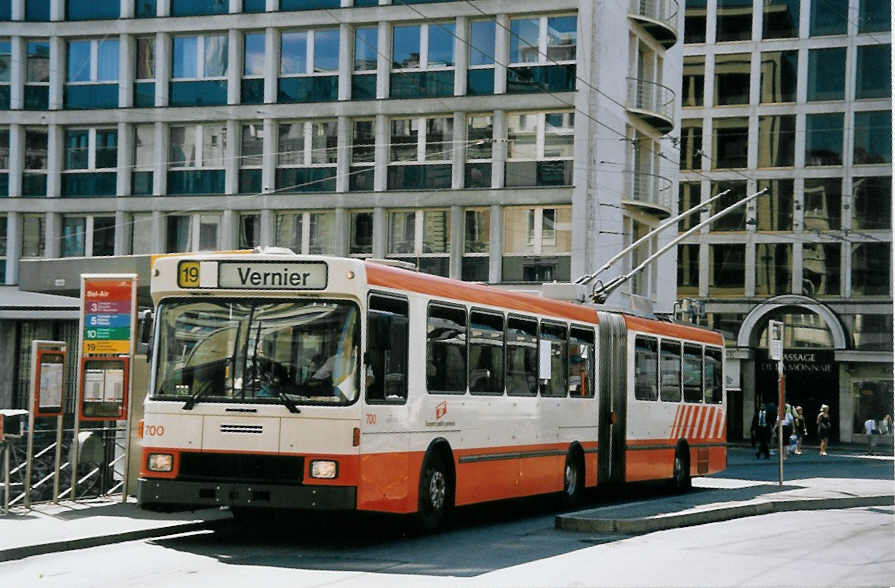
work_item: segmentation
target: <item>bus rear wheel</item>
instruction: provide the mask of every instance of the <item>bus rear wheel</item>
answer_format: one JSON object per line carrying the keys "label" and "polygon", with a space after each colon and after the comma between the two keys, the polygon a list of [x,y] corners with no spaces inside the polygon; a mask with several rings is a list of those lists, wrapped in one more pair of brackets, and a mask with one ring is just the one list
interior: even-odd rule
{"label": "bus rear wheel", "polygon": [[420,476],[419,495],[417,518],[419,527],[425,531],[431,531],[439,528],[446,524],[453,505],[453,490],[448,468],[443,458],[437,454],[429,453],[424,460]]}
{"label": "bus rear wheel", "polygon": [[574,507],[581,503],[583,497],[584,487],[584,469],[580,458],[578,454],[574,452],[570,452],[566,458],[564,470],[564,484],[562,498],[564,507]]}
{"label": "bus rear wheel", "polygon": [[676,492],[683,493],[690,489],[691,483],[688,449],[679,446],[675,452],[673,473],[672,482],[672,489]]}

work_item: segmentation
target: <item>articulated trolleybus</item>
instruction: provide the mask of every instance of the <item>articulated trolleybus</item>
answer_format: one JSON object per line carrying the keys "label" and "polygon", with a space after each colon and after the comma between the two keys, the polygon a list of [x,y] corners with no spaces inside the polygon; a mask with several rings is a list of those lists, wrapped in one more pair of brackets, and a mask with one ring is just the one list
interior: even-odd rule
{"label": "articulated trolleybus", "polygon": [[318,256],[298,256],[287,250],[264,250],[249,254],[200,254],[156,259],[150,289],[156,306],[150,385],[142,428],[141,504],[146,508],[227,505],[242,515],[253,507],[415,513],[424,528],[437,527],[454,506],[557,491],[572,504],[588,486],[667,478],[681,491],[689,487],[691,476],[718,472],[726,466],[723,339],[717,332],[414,272],[381,262]]}

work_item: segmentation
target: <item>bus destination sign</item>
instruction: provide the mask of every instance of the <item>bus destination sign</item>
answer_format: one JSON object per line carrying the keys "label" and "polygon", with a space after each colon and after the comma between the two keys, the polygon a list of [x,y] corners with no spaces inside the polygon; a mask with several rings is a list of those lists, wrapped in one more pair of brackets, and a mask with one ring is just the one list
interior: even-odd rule
{"label": "bus destination sign", "polygon": [[218,288],[270,290],[311,289],[325,289],[327,285],[327,265],[322,262],[275,262],[220,262],[219,267]]}

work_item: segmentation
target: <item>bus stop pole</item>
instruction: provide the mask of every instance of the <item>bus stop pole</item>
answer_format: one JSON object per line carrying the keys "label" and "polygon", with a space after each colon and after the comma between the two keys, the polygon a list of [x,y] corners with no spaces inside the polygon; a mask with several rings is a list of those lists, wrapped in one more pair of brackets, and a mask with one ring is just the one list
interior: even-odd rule
{"label": "bus stop pole", "polygon": [[783,423],[785,408],[785,378],[783,370],[783,359],[778,360],[778,406],[777,425],[778,447],[778,485],[783,486],[783,468],[784,454]]}
{"label": "bus stop pole", "polygon": [[10,443],[2,440],[2,436],[0,436],[0,444],[2,444],[3,452],[4,489],[3,510],[4,514],[8,514],[9,508],[10,482]]}
{"label": "bus stop pole", "polygon": [[56,445],[55,450],[55,464],[53,488],[53,502],[58,503],[60,480],[61,459],[63,428],[63,417],[60,413],[57,417]]}

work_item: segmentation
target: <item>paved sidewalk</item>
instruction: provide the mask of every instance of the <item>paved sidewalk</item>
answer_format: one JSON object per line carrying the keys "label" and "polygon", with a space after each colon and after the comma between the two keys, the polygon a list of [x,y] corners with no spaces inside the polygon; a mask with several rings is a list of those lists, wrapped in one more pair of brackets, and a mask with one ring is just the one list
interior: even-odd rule
{"label": "paved sidewalk", "polygon": [[74,502],[61,500],[58,504],[35,504],[31,510],[20,507],[11,508],[8,515],[0,515],[0,562],[19,559],[30,556],[193,531],[211,527],[218,521],[232,519],[231,514],[227,511],[211,509],[173,513],[160,513],[144,511],[137,506],[134,498],[123,504],[119,495],[104,499],[97,499]]}

